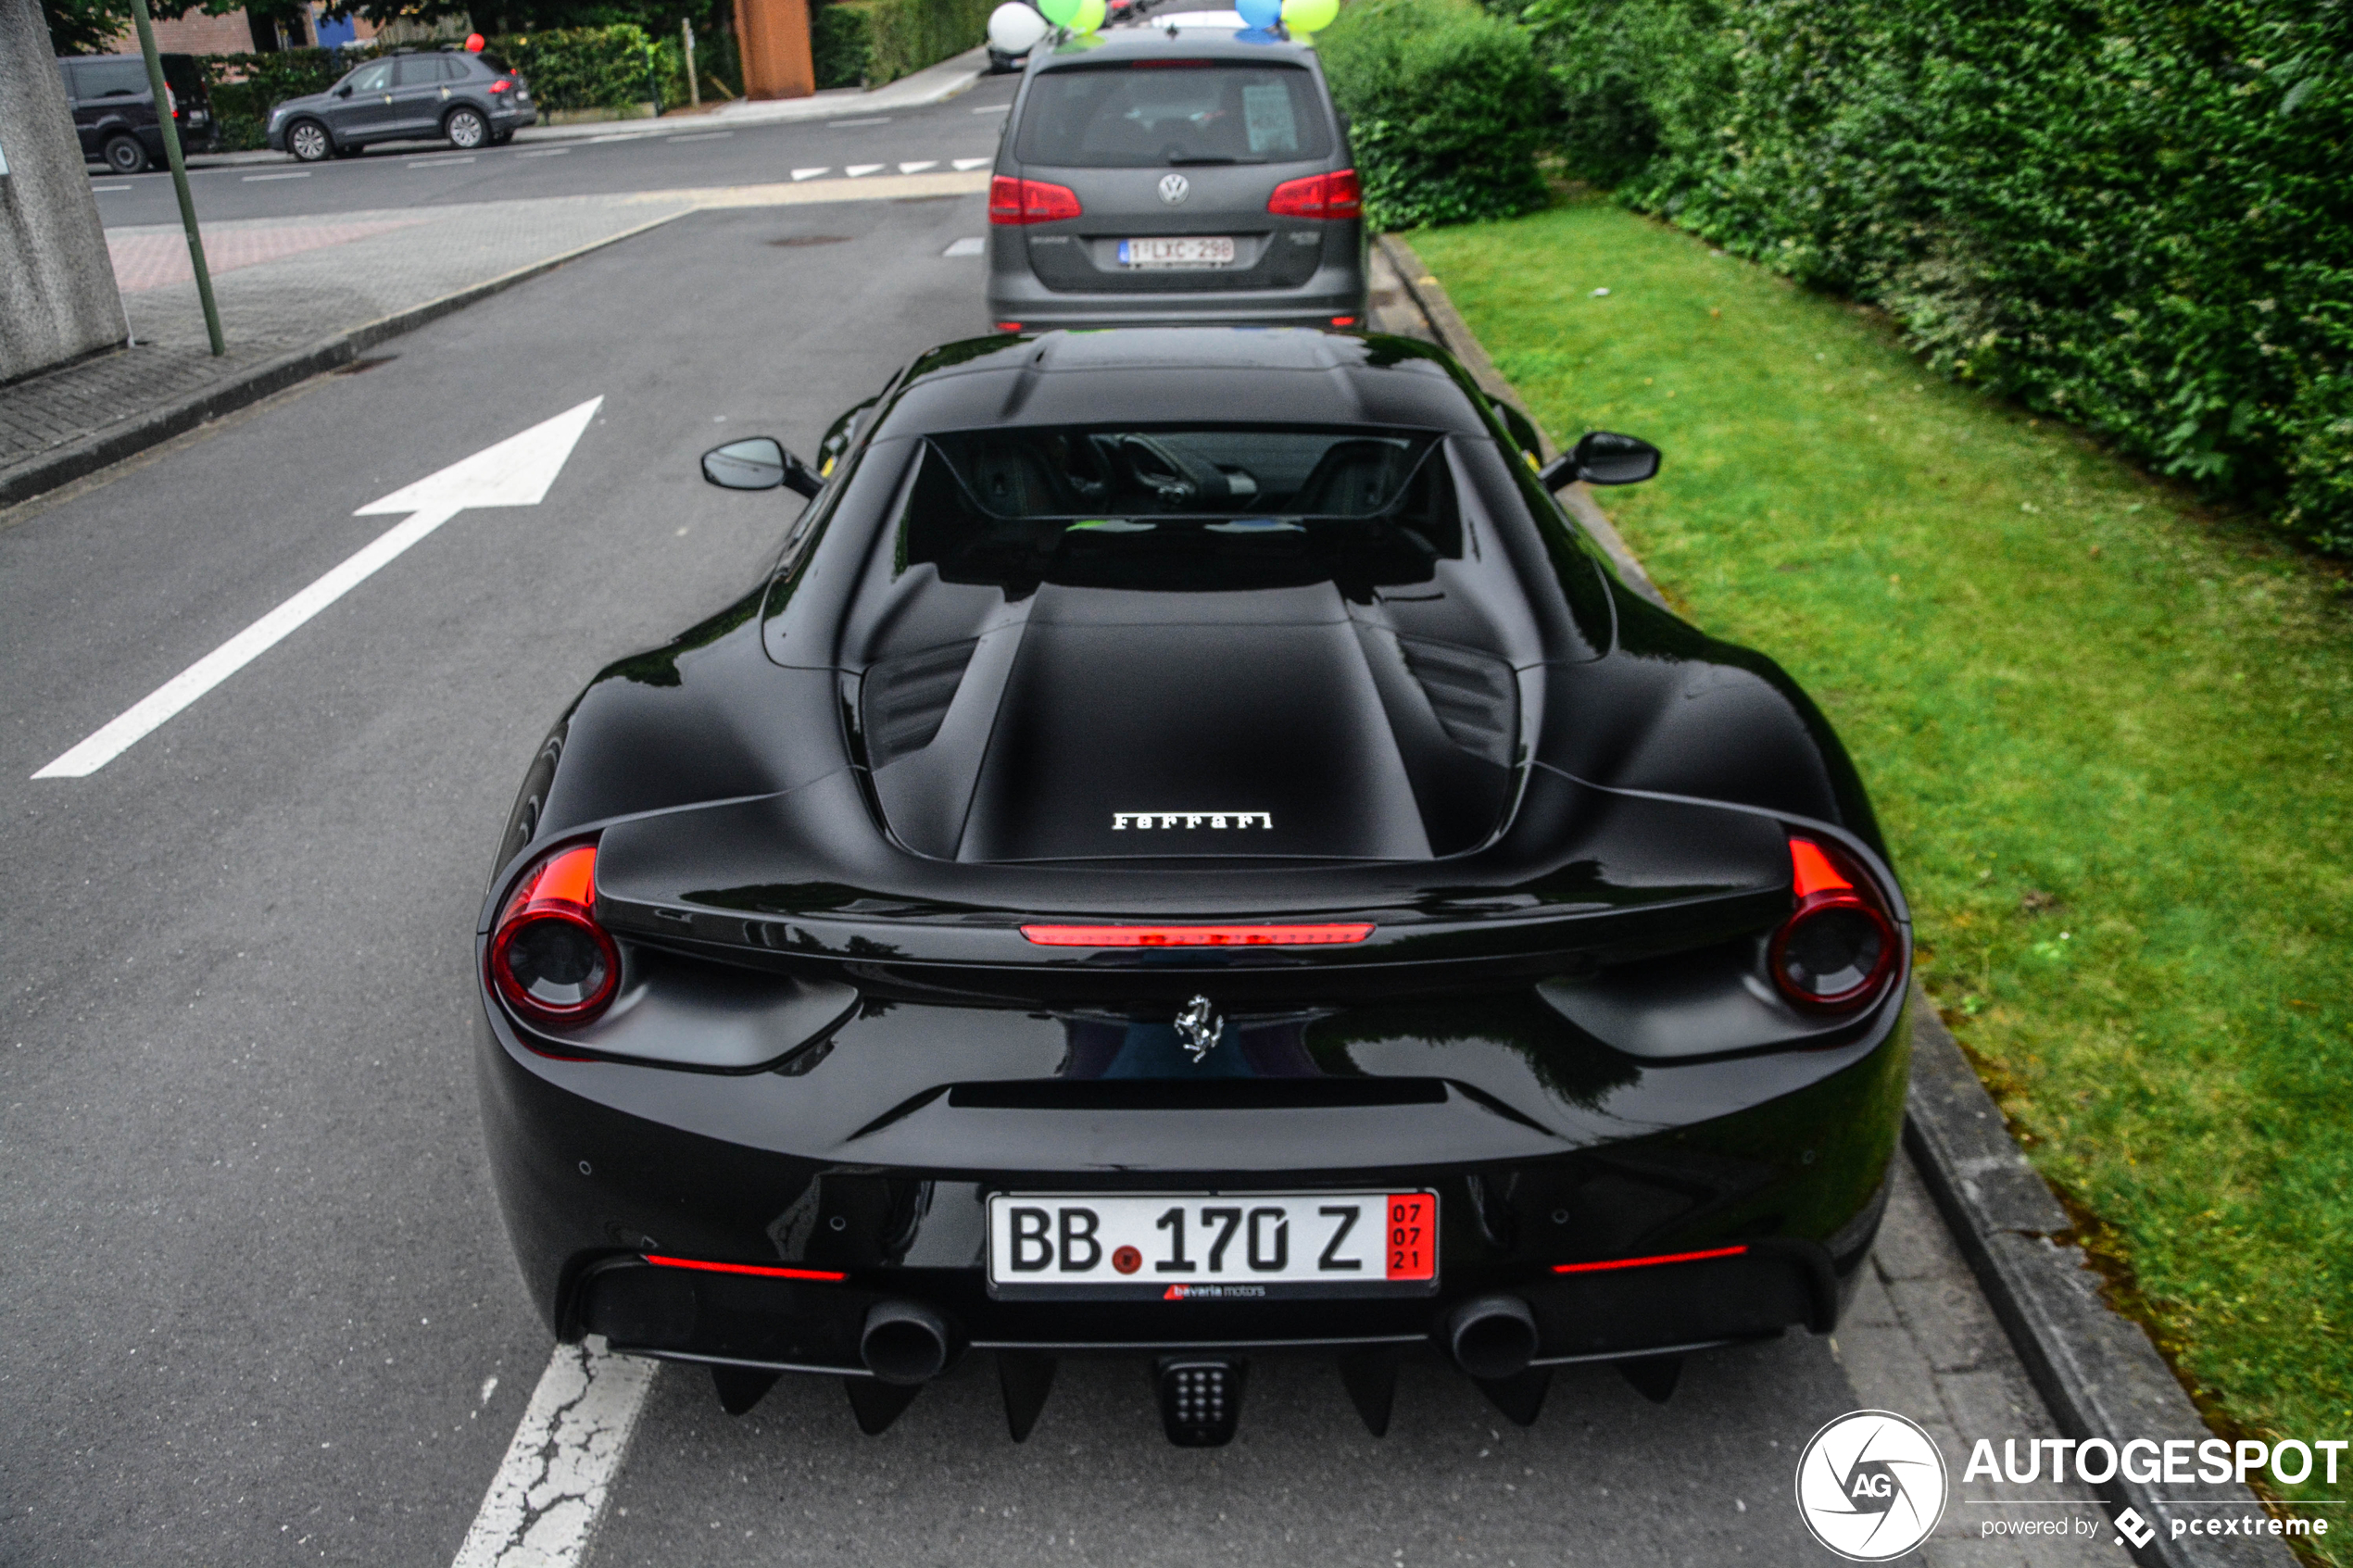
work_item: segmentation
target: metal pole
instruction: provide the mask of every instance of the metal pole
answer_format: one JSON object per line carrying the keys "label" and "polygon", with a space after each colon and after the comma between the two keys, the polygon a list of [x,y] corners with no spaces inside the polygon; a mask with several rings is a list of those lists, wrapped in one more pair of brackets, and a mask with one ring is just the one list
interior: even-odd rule
{"label": "metal pole", "polygon": [[681,21],[685,65],[691,107],[699,108],[699,98],[695,53],[695,37],[690,19],[682,17]]}
{"label": "metal pole", "polygon": [[213,357],[225,356],[225,343],[209,276],[176,125],[173,101],[163,72],[146,0],[132,0],[133,16],[161,130],[162,138],[176,194]]}

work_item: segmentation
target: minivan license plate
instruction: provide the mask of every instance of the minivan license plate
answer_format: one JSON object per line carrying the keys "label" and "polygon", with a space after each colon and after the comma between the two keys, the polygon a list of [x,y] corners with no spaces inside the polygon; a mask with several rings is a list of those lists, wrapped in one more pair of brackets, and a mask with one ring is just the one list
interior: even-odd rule
{"label": "minivan license plate", "polygon": [[1203,269],[1230,266],[1236,258],[1235,239],[1226,236],[1129,238],[1119,243],[1118,256],[1121,266],[1135,268]]}
{"label": "minivan license plate", "polygon": [[1427,1295],[1436,1290],[1437,1197],[1433,1192],[1404,1193],[1070,1195],[995,1194],[988,1200],[988,1277],[991,1295],[1106,1299],[1148,1298],[1172,1301],[1339,1296]]}

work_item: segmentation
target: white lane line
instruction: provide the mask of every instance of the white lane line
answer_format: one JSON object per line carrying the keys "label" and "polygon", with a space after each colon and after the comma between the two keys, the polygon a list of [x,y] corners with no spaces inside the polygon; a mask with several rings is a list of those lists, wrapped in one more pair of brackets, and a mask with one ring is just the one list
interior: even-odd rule
{"label": "white lane line", "polygon": [[673,136],[665,138],[666,142],[674,143],[698,142],[731,137],[736,133],[732,131],[715,131],[705,132]]}
{"label": "white lane line", "polygon": [[877,172],[887,166],[881,163],[846,166],[846,174],[852,179],[859,178]]}
{"label": "white lane line", "polygon": [[606,1509],[659,1363],[609,1353],[593,1338],[581,1346],[557,1346],[456,1559],[452,1568],[574,1568],[583,1562]]}
{"label": "white lane line", "polygon": [[945,257],[959,257],[983,255],[987,245],[983,239],[975,237],[959,238],[942,252]]}
{"label": "white lane line", "polygon": [[869,126],[888,123],[891,117],[884,116],[827,122],[827,128],[833,129]]}
{"label": "white lane line", "polygon": [[95,193],[115,193],[130,191],[134,187],[129,184],[112,184],[108,185],[92,185],[92,190]]}
{"label": "white lane line", "polygon": [[938,160],[922,160],[924,161],[900,162],[898,166],[899,171],[903,174],[912,174],[936,168]]}
{"label": "white lane line", "polygon": [[976,115],[985,115],[1009,112],[1012,106],[1008,104],[985,106],[973,108],[971,112]]}
{"label": "white lane line", "polygon": [[412,514],[32,775],[34,779],[87,777],[210,691],[465,508],[538,504],[603,399],[600,395],[356,510],[354,516]]}
{"label": "white lane line", "polygon": [[404,166],[410,169],[447,167],[466,164],[470,164],[475,160],[472,156],[456,157],[447,157],[412,161]]}
{"label": "white lane line", "polygon": [[992,157],[959,158],[952,160],[952,168],[958,171],[967,171],[990,165],[994,160]]}
{"label": "white lane line", "polygon": [[291,171],[242,176],[241,182],[254,182],[310,178],[312,171]]}
{"label": "white lane line", "polygon": [[827,173],[831,170],[828,167],[822,167],[795,169],[791,170],[791,179],[796,182]]}
{"label": "white lane line", "polygon": [[573,149],[569,147],[547,149],[536,149],[521,152],[517,156],[527,157],[533,157],[568,155]]}

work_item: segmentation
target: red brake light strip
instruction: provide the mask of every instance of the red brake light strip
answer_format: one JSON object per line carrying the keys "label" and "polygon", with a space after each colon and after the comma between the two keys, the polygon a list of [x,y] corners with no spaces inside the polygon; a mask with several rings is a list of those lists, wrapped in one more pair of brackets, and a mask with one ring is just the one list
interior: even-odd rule
{"label": "red brake light strip", "polygon": [[1130,926],[1126,925],[1026,925],[1020,928],[1026,940],[1037,945],[1061,947],[1235,947],[1353,944],[1366,939],[1376,928],[1369,922],[1327,924]]}
{"label": "red brake light strip", "polygon": [[1793,874],[1793,889],[1796,897],[1802,899],[1818,892],[1853,891],[1853,884],[1838,868],[1830,856],[1819,846],[1806,838],[1791,837],[1788,842]]}
{"label": "red brake light strip", "polygon": [[647,1263],[663,1267],[766,1277],[832,1282],[844,1280],[847,1276],[841,1272],[723,1262],[678,1258],[663,1255],[641,1254]]}
{"label": "red brake light strip", "polygon": [[1750,1249],[1743,1245],[1699,1251],[1617,1260],[1554,1265],[1554,1273],[1562,1274],[1629,1269],[1743,1255]]}

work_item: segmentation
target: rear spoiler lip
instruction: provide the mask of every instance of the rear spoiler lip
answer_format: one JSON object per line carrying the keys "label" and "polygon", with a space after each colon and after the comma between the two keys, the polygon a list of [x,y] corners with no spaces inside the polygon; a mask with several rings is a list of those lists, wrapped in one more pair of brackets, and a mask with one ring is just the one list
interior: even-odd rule
{"label": "rear spoiler lip", "polygon": [[[1041,918],[1031,911],[972,914],[957,920],[838,920],[722,909],[691,901],[636,902],[598,894],[598,919],[616,935],[736,958],[755,954],[785,960],[827,960],[888,969],[1038,972],[1138,979],[1202,975],[1227,977],[1343,972],[1360,973],[1573,959],[1602,964],[1643,953],[1676,950],[1764,929],[1789,909],[1786,884],[1708,890],[1679,897],[1516,915],[1436,916],[1397,909],[1337,910],[1261,917],[1268,922],[1366,921],[1377,928],[1365,941],[1344,946],[1146,949],[1063,947],[1032,944],[1018,928]],[[1088,923],[1148,923],[1151,916],[1097,917]],[[1196,917],[1201,923],[1250,923],[1214,916]]]}

